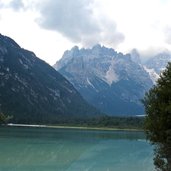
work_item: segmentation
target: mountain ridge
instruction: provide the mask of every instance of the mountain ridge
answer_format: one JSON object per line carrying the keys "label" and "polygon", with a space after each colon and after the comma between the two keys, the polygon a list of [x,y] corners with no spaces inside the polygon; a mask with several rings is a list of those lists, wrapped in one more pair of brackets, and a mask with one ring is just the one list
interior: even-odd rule
{"label": "mountain ridge", "polygon": [[133,115],[144,114],[143,106],[140,101],[144,94],[153,84],[149,74],[146,71],[142,65],[138,64],[132,60],[130,54],[124,54],[116,52],[114,49],[105,47],[100,45],[96,45],[90,49],[80,49],[77,47],[72,48],[70,51],[66,51],[61,59],[54,66],[60,73],[68,79],[87,101],[99,109],[111,115]]}
{"label": "mountain ridge", "polygon": [[0,35],[0,101],[0,108],[1,112],[6,113],[13,116],[12,122],[17,123],[55,123],[69,119],[80,118],[84,118],[89,117],[98,116],[100,112],[93,107],[92,107],[86,102],[72,85],[59,73],[53,68],[42,60],[36,57],[34,53],[24,49],[19,46],[15,41],[10,38],[6,36]]}

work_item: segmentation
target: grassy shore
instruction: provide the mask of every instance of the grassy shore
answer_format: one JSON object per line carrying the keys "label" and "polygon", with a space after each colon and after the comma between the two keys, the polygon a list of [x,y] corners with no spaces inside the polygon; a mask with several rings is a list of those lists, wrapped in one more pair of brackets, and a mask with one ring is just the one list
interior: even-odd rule
{"label": "grassy shore", "polygon": [[143,131],[142,129],[132,128],[123,128],[107,127],[97,127],[81,126],[75,126],[59,125],[37,125],[21,124],[7,124],[7,126],[20,127],[28,127],[43,128],[49,128],[64,129],[73,129],[88,130],[97,130],[112,131]]}

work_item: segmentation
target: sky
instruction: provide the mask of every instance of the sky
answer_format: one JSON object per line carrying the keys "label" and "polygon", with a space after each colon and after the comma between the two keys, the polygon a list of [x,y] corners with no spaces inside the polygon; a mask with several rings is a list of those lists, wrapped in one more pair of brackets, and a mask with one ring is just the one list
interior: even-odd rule
{"label": "sky", "polygon": [[55,64],[62,56],[65,50],[69,50],[76,45],[80,47],[89,48],[98,43],[105,46],[113,48],[119,52],[128,53],[133,49],[137,49],[144,59],[163,51],[171,51],[171,18],[170,20],[171,12],[171,0],[0,0],[0,33],[10,37],[16,41],[21,47],[32,51],[40,58],[44,60],[51,65]]}

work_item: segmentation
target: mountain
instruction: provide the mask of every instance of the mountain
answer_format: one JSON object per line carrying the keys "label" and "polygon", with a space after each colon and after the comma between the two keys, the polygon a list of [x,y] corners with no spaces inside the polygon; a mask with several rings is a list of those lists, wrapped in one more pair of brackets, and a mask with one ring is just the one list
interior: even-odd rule
{"label": "mountain", "polygon": [[143,64],[144,68],[149,74],[154,84],[155,84],[158,79],[159,79],[160,75],[160,74],[166,67],[169,61],[170,63],[171,61],[171,54],[168,52],[163,52],[161,53],[160,53],[154,56],[149,59]]}
{"label": "mountain", "polygon": [[132,51],[130,53],[132,61],[136,62],[137,64],[141,64],[140,54],[139,53],[137,49],[132,49]]}
{"label": "mountain", "polygon": [[153,69],[157,74],[160,74],[166,67],[169,61],[170,63],[171,61],[171,54],[167,52],[162,52],[164,53],[160,53],[156,55],[145,62],[147,63],[143,64],[149,69]]}
{"label": "mountain", "polygon": [[99,112],[95,108],[91,106],[85,101],[74,87],[60,74],[56,70],[46,63],[38,58],[36,56],[34,53],[24,49],[19,46],[15,41],[8,37],[0,35],[0,112],[14,116],[12,122],[19,123],[55,123],[65,121],[70,119],[79,118],[84,118],[96,116]]}
{"label": "mountain", "polygon": [[[144,114],[144,109],[142,104],[140,100],[143,98],[144,94],[153,84],[153,83],[149,75],[146,71],[143,66],[132,60],[130,54],[125,55],[121,53],[116,52],[114,49],[105,47],[100,45],[97,45],[90,49],[80,49],[76,46],[69,50],[65,51],[63,57],[53,66],[57,70],[71,82],[74,86],[86,100],[97,108],[110,115],[133,115]],[[138,56],[134,58],[138,61]],[[137,55],[136,50],[133,54]]]}

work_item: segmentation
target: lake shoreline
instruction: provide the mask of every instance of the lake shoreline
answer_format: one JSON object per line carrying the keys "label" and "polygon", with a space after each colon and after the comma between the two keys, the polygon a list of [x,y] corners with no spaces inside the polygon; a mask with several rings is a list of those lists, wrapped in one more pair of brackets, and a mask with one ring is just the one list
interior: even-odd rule
{"label": "lake shoreline", "polygon": [[139,131],[137,132],[142,131],[142,132],[145,130],[141,129],[121,128],[117,128],[111,127],[113,128],[105,127],[93,127],[89,126],[91,127],[81,126],[75,126],[59,125],[39,125],[23,124],[13,124],[11,123],[4,126],[15,127],[26,127],[41,128],[47,128],[62,129],[71,129],[86,130],[94,130],[109,131],[134,131],[132,132]]}

